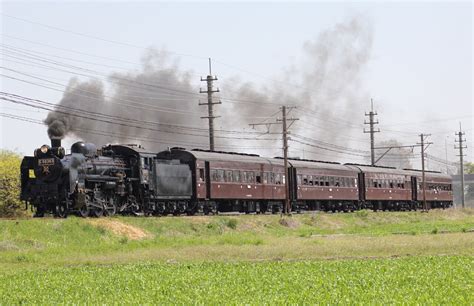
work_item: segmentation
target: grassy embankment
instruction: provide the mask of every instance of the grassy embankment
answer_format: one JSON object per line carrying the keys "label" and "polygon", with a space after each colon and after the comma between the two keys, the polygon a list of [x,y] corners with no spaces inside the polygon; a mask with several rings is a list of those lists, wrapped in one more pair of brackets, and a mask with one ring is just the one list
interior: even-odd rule
{"label": "grassy embankment", "polygon": [[385,213],[359,212],[352,214],[304,214],[282,219],[278,216],[233,216],[144,218],[122,217],[107,219],[83,219],[72,217],[65,220],[53,219],[0,220],[0,298],[5,302],[62,302],[66,301],[131,302],[252,302],[361,302],[374,301],[382,303],[399,302],[425,303],[432,302],[473,303],[474,210],[448,211]]}

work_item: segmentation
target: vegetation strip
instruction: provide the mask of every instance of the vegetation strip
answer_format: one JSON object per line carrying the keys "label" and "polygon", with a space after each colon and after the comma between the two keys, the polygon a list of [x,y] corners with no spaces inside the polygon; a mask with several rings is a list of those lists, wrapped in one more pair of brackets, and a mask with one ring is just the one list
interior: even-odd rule
{"label": "vegetation strip", "polygon": [[0,274],[0,296],[3,304],[20,304],[26,302],[35,304],[76,303],[110,304],[117,303],[141,304],[146,303],[170,303],[174,304],[187,303],[225,304],[320,303],[324,304],[349,303],[364,304],[368,303],[383,304],[399,303],[410,304],[462,304],[466,305],[474,303],[472,291],[473,267],[473,257],[419,257],[367,260],[240,263],[184,263],[180,264],[152,263],[103,266],[85,266],[70,268],[56,268],[40,271],[26,271],[12,275]]}

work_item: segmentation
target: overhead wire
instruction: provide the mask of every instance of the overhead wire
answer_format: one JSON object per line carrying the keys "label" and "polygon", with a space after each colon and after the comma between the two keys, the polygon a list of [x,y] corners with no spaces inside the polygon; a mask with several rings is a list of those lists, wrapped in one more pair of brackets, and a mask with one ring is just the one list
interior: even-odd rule
{"label": "overhead wire", "polygon": [[[169,144],[174,142],[174,144],[182,145],[186,145],[198,147],[204,147],[205,145],[201,143],[193,143],[184,141],[180,141],[176,143],[176,139],[168,139],[159,141],[154,138],[142,136],[136,136],[117,133],[99,131],[99,130],[75,128],[70,131],[73,132],[84,132],[96,135],[105,136],[110,136],[133,140],[140,140],[152,143],[163,144]],[[43,121],[32,118],[5,113],[0,113],[0,116],[16,120],[28,122],[40,125],[44,125]],[[261,146],[235,146],[229,145],[223,144],[225,145],[218,145],[218,147],[223,148],[240,148],[252,150],[273,150],[273,148],[267,146],[263,147]]]}
{"label": "overhead wire", "polygon": [[[54,109],[54,106],[50,106],[44,103],[39,105],[26,102],[22,99],[17,98],[6,95],[4,93],[0,93],[3,95],[0,99],[6,101],[14,103],[50,111],[54,111],[58,113],[100,122],[146,130],[154,131],[173,134],[179,134],[191,136],[202,137],[208,137],[208,134],[198,134],[188,133],[176,131],[174,126],[172,131],[170,131],[148,127],[147,126],[135,125],[124,123],[111,116],[90,112],[85,112],[78,109],[68,108],[67,111],[62,110],[58,109]],[[216,138],[231,139],[254,140],[258,139],[251,137],[232,137],[228,136],[216,135]],[[265,140],[277,140],[275,139],[262,139]],[[71,113],[71,111],[76,111],[75,113]],[[102,119],[97,118],[99,115]],[[8,96],[9,98],[4,97]]]}

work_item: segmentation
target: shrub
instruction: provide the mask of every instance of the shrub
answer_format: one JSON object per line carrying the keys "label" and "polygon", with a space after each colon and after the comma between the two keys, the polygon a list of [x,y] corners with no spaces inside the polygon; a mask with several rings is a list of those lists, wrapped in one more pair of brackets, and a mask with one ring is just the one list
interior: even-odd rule
{"label": "shrub", "polygon": [[226,223],[227,227],[228,227],[232,229],[236,229],[237,227],[237,223],[238,223],[236,219],[228,219]]}
{"label": "shrub", "polygon": [[20,189],[20,171],[21,157],[17,154],[13,152],[2,150],[0,150],[0,217],[9,217],[22,214],[20,208],[22,205],[19,199]]}
{"label": "shrub", "polygon": [[367,217],[369,213],[368,212],[367,210],[360,210],[356,212],[356,216],[359,217]]}

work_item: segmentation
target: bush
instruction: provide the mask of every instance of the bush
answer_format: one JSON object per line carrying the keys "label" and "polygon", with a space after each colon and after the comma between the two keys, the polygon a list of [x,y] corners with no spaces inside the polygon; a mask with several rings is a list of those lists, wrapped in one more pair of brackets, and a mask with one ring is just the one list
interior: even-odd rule
{"label": "bush", "polygon": [[236,229],[237,227],[237,220],[235,219],[228,219],[226,223],[227,227],[231,228],[232,229]]}
{"label": "bush", "polygon": [[20,208],[22,205],[19,199],[20,189],[20,171],[21,157],[17,154],[13,152],[2,150],[0,150],[0,217],[10,217],[22,214]]}

